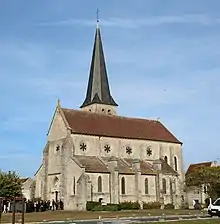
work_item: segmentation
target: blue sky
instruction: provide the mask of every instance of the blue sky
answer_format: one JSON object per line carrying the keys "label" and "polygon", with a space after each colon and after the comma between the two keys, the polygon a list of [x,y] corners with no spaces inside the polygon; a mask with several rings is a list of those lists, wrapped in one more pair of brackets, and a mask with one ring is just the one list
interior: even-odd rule
{"label": "blue sky", "polygon": [[219,146],[220,106],[218,98],[220,94],[220,4],[219,0],[129,0],[93,1],[85,0],[76,1],[72,0],[48,0],[29,1],[0,0],[0,7],[0,100],[1,104],[0,117],[0,168],[6,170],[12,169],[17,171],[23,176],[32,176],[41,163],[43,149],[46,142],[46,134],[59,96],[63,107],[78,108],[84,99],[87,83],[95,30],[96,7],[100,7],[101,30],[112,94],[119,105],[118,114],[126,116],[153,118],[159,118],[183,143],[183,151],[185,167],[190,163],[213,160],[219,157]]}

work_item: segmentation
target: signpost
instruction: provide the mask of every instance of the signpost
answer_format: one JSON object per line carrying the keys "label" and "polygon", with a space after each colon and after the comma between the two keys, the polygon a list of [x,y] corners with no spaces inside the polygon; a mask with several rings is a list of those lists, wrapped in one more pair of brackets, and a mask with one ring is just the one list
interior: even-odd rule
{"label": "signpost", "polygon": [[10,200],[11,204],[12,218],[12,224],[15,224],[16,222],[16,215],[15,217],[17,209],[16,203],[18,202],[22,202],[21,210],[22,214],[21,220],[21,224],[24,224],[24,220],[25,206],[25,198],[21,197],[15,197],[8,199],[10,198],[6,198],[0,197],[0,222],[1,224],[2,210],[4,200]]}
{"label": "signpost", "polygon": [[0,198],[0,222],[1,224],[2,211],[2,203],[3,205],[2,201],[3,203],[3,198],[1,196]]}

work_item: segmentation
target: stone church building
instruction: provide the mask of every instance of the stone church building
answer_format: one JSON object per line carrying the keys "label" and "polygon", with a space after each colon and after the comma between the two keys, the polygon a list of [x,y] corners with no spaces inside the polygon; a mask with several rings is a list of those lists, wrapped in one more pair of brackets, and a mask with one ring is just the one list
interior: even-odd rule
{"label": "stone church building", "polygon": [[111,95],[101,37],[100,29],[97,25],[95,39],[87,90],[86,97],[79,110],[63,108],[59,100],[47,135],[47,142],[43,152],[43,159],[42,164],[35,175],[36,182],[35,197],[40,197],[45,200],[57,200],[62,199],[66,210],[86,210],[86,201],[98,201],[102,199],[102,202],[115,204],[125,201],[137,201],[141,204],[145,202],[163,201],[165,204],[172,203],[177,207],[180,205],[182,193],[182,184],[184,176],[183,172],[182,144],[160,121],[137,118],[119,116],[117,113],[117,104]]}

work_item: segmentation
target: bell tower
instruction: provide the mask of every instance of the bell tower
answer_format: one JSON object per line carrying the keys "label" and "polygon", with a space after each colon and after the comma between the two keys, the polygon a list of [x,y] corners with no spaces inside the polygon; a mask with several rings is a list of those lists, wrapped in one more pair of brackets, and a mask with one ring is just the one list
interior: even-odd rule
{"label": "bell tower", "polygon": [[103,48],[102,43],[98,17],[97,19],[97,25],[95,34],[95,38],[91,63],[88,83],[86,96],[84,102],[80,107],[83,111],[84,110],[96,113],[102,113],[110,115],[116,115],[117,103],[116,103],[111,95],[110,90],[105,60]]}

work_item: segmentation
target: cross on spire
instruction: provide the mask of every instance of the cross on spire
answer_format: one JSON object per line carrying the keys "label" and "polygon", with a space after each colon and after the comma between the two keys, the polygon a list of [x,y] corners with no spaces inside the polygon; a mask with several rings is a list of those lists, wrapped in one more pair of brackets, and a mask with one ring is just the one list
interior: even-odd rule
{"label": "cross on spire", "polygon": [[98,24],[99,22],[99,13],[100,11],[97,7],[96,14],[96,18]]}

